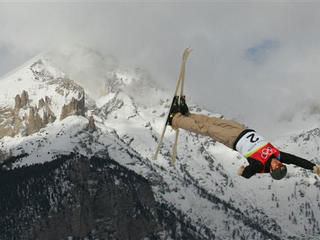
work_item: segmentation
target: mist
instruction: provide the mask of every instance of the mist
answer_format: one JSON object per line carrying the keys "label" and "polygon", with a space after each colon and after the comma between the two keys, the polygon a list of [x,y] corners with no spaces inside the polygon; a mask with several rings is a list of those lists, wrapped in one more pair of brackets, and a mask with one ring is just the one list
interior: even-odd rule
{"label": "mist", "polygon": [[320,98],[318,92],[320,88],[319,76],[320,50],[319,14],[320,4],[313,2],[293,2],[271,3],[255,1],[229,2],[225,3],[217,1],[209,2],[172,2],[133,1],[116,3],[112,2],[56,2],[39,3],[26,1],[17,3],[0,3],[0,75],[5,74],[33,56],[57,46],[65,46],[81,43],[91,47],[104,54],[115,56],[120,64],[143,67],[148,70],[155,81],[165,88],[174,88],[179,74],[183,50],[188,46],[193,49],[187,64],[185,89],[188,100],[214,112],[223,114],[227,118],[231,118],[259,131],[267,137],[276,137],[289,132],[317,127],[320,119]]}

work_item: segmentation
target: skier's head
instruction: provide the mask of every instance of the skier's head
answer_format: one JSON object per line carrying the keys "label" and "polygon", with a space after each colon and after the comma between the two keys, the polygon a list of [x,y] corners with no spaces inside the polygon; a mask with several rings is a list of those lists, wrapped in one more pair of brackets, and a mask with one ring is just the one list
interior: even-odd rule
{"label": "skier's head", "polygon": [[287,173],[287,169],[285,165],[281,163],[278,159],[274,158],[271,159],[270,169],[270,173],[273,179],[278,180],[279,180],[285,177]]}

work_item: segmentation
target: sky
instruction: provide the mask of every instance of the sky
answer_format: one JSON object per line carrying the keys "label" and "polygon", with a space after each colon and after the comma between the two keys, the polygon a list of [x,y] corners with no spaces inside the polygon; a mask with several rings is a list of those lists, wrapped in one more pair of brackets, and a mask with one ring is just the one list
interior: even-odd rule
{"label": "sky", "polygon": [[320,2],[312,1],[195,1],[93,1],[89,2],[85,0],[79,1],[0,1],[0,75],[5,74],[34,56],[55,46],[70,44],[80,42],[92,47],[103,53],[115,55],[120,63],[142,67],[148,70],[156,81],[164,87],[174,88],[180,71],[181,57],[183,51],[187,46],[193,49],[187,64],[185,90],[189,100],[213,112],[222,113],[225,117],[239,121],[269,137],[273,137],[290,132],[317,127],[320,119],[320,98],[319,94],[320,84],[320,33],[319,29],[320,17]]}

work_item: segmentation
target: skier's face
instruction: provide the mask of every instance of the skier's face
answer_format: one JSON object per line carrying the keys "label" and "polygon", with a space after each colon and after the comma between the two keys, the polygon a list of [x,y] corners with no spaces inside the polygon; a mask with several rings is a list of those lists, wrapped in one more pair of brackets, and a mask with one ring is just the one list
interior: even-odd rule
{"label": "skier's face", "polygon": [[285,169],[284,165],[277,159],[275,158],[274,157],[271,161],[270,171],[271,173],[280,167],[283,171]]}

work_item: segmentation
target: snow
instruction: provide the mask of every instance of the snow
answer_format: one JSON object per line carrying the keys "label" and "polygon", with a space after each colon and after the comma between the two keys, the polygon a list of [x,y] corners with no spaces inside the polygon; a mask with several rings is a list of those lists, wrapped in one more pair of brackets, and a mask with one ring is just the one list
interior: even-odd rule
{"label": "snow", "polygon": [[110,93],[110,94],[103,96],[98,99],[97,98],[96,104],[97,108],[101,108],[108,102],[114,98],[116,94],[114,93]]}
{"label": "snow", "polygon": [[[218,239],[230,239],[233,231],[246,229],[248,240],[253,232],[257,233],[255,239],[263,239],[262,235],[236,216],[240,213],[269,232],[277,234],[270,229],[276,224],[280,225],[282,240],[292,236],[300,240],[302,235],[312,238],[320,234],[319,180],[313,173],[293,166],[288,166],[288,177],[281,181],[274,181],[268,174],[258,175],[248,180],[238,176],[237,171],[241,165],[247,165],[247,161],[236,152],[209,138],[196,135],[183,130],[180,131],[176,165],[172,165],[171,156],[175,133],[169,126],[158,159],[153,161],[153,155],[158,143],[171,100],[170,93],[150,86],[143,91],[153,93],[153,99],[147,104],[140,103],[147,97],[139,92],[137,97],[130,91],[121,87],[115,92],[111,92],[94,100],[98,111],[88,110],[86,117],[70,116],[62,121],[58,120],[30,136],[3,137],[0,141],[1,150],[8,153],[11,149],[13,155],[18,155],[24,152],[30,154],[12,166],[17,167],[50,161],[59,153],[78,152],[87,156],[108,154],[111,158],[149,180],[157,201],[173,206],[187,216],[199,229],[205,226],[218,235]],[[76,92],[72,92],[67,96],[62,96],[55,92],[57,85],[37,80],[30,69],[31,63],[0,80],[0,107],[14,107],[14,96],[27,89],[33,103],[37,103],[39,99],[48,96],[52,98],[52,109],[58,117],[63,105],[68,103],[72,96],[76,96]],[[273,143],[281,149],[311,160],[318,164],[320,163],[319,155],[320,129],[311,129],[307,131],[295,133],[276,139]],[[134,71],[114,70],[116,75],[127,85],[139,80],[140,75],[135,75]],[[49,60],[45,60],[38,70],[49,72],[51,77],[58,78],[66,74],[51,66]],[[93,114],[98,130],[92,134],[87,131],[88,117]],[[199,113],[216,116],[220,115],[201,110]],[[197,111],[197,106],[190,105],[191,111]],[[233,206],[228,211],[224,210],[227,204]],[[19,115],[30,114],[26,111],[21,110]]]}
{"label": "snow", "polygon": [[132,83],[135,79],[136,78],[126,71],[119,71],[115,73],[118,79],[119,78],[124,84],[128,85]]}
{"label": "snow", "polygon": [[4,137],[1,141],[2,148],[6,153],[10,149],[14,149],[13,155],[19,155],[25,153],[30,155],[24,159],[23,162],[19,162],[13,165],[13,167],[20,167],[24,165],[29,165],[51,161],[56,153],[68,153],[73,152],[74,148],[79,141],[79,139],[73,136],[77,134],[82,130],[85,129],[89,121],[86,118],[77,116],[71,116],[61,121],[59,121],[53,124],[49,124],[45,129],[43,129],[38,133],[25,137]]}
{"label": "snow", "polygon": [[[186,172],[190,174],[198,186],[226,202],[233,198],[235,207],[240,209],[244,208],[255,216],[257,210],[263,212],[268,218],[273,219],[280,225],[285,236],[298,236],[305,232],[304,228],[310,226],[304,216],[297,219],[297,225],[290,222],[288,215],[300,206],[306,199],[296,194],[294,201],[287,201],[290,196],[298,191],[304,191],[304,185],[308,186],[308,192],[304,193],[310,197],[307,201],[312,202],[314,216],[320,216],[317,204],[314,200],[318,195],[314,184],[319,181],[314,178],[314,174],[310,172],[305,176],[300,173],[306,171],[288,165],[290,177],[280,181],[273,181],[268,174],[256,176],[249,180],[237,176],[237,169],[242,165],[247,165],[246,160],[237,153],[218,143],[214,144],[212,140],[206,137],[200,137],[184,131],[180,131],[178,159],[175,167],[170,164],[170,154],[172,150],[174,131],[168,129],[165,138],[164,144],[157,161],[153,161],[152,157],[157,144],[152,135],[159,137],[163,126],[164,118],[159,118],[157,112],[168,112],[163,106],[157,107],[157,111],[152,115],[150,109],[135,108],[130,99],[119,96],[125,103],[123,109],[119,109],[110,114],[104,124],[108,128],[113,129],[121,139],[142,156],[154,165],[167,169],[167,173],[161,172],[164,176],[163,180],[168,184],[169,189],[179,189],[176,191],[167,191],[159,198],[171,203],[177,208],[183,211],[195,221],[201,218],[201,223],[213,230],[220,229],[220,234],[228,238],[228,233],[221,230],[225,228],[223,222],[217,223],[216,219],[221,215],[221,219],[225,218],[224,213],[213,211],[214,207],[211,202],[199,197],[191,186],[182,186],[177,183],[185,176]],[[133,164],[132,160],[123,164],[129,167]],[[138,112],[137,117],[129,118],[134,112]],[[205,160],[204,155],[208,155],[212,162]],[[201,153],[200,147],[205,148],[206,154]],[[137,172],[144,175],[140,169],[132,168]],[[123,159],[117,152],[114,156]],[[158,193],[159,189],[155,187],[153,192]],[[316,145],[320,138],[314,139]],[[281,150],[290,150],[289,146]],[[311,156],[304,152],[303,156]],[[291,149],[296,148],[292,143]],[[111,117],[116,114],[117,118]],[[309,233],[310,237],[314,233]]]}

